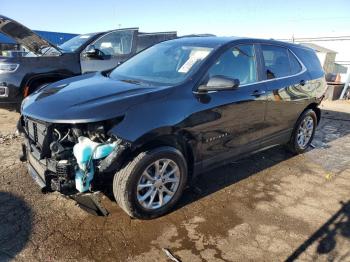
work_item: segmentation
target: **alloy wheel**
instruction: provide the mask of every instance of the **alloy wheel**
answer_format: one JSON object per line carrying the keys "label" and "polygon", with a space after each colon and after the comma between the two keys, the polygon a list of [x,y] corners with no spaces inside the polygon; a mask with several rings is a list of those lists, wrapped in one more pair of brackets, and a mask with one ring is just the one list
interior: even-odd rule
{"label": "alloy wheel", "polygon": [[178,166],[173,160],[169,159],[159,159],[150,164],[143,172],[138,182],[137,187],[137,199],[139,203],[143,208],[152,210],[160,208],[167,204],[173,197],[177,190],[179,186],[180,178],[180,171]]}
{"label": "alloy wheel", "polygon": [[298,145],[301,149],[305,149],[310,141],[313,134],[314,128],[314,119],[310,116],[306,116],[301,123],[298,130],[297,135],[297,141]]}

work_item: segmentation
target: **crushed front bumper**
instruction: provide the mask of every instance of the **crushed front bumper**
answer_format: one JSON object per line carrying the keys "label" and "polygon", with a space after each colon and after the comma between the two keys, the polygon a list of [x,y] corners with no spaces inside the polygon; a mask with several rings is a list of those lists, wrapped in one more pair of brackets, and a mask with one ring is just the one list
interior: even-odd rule
{"label": "crushed front bumper", "polygon": [[[28,173],[39,186],[42,192],[52,191],[52,179],[50,184],[48,183],[49,181],[47,174],[50,170],[42,163],[35,158],[27,148],[23,143],[22,147],[22,151],[21,161],[27,161]],[[77,202],[78,206],[87,212],[94,215],[101,216],[107,216],[109,213],[103,206],[100,201],[98,194],[94,193],[79,193],[71,191],[72,194],[69,194],[69,197]],[[63,193],[59,190],[55,190]]]}
{"label": "crushed front bumper", "polygon": [[[38,184],[43,191],[58,191],[63,194],[68,195],[75,194],[76,192],[74,181],[73,172],[68,173],[61,170],[67,170],[68,167],[60,165],[60,163],[54,160],[48,159],[44,159],[38,160],[35,153],[31,152],[29,142],[26,143],[22,145],[22,156],[20,157],[21,161],[27,162],[28,170],[29,173],[37,184]],[[73,171],[73,166],[69,168]]]}

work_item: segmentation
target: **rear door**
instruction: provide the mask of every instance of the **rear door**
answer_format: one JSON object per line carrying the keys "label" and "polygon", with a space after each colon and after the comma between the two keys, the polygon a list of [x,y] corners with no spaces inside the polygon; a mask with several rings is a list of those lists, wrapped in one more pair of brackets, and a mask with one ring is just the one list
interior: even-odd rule
{"label": "rear door", "polygon": [[304,66],[291,50],[286,47],[282,46],[266,44],[260,44],[263,64],[263,69],[267,94],[267,99],[265,138],[263,146],[287,142],[289,139],[295,123],[299,115],[307,105],[308,92],[304,87],[308,79],[308,75]]}
{"label": "rear door", "polygon": [[119,63],[123,62],[132,56],[135,53],[136,47],[138,29],[127,29],[125,30],[118,30],[106,33],[90,44],[96,49],[100,51],[101,56],[97,57],[88,57],[86,54],[86,50],[89,50],[89,45],[81,54],[81,63],[82,73],[86,73],[91,72],[108,70],[116,67]]}

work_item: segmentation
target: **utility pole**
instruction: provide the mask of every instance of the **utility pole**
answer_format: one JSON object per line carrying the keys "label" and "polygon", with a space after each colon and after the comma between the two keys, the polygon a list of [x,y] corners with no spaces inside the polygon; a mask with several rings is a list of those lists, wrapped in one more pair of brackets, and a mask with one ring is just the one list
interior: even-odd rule
{"label": "utility pole", "polygon": [[340,99],[345,99],[345,94],[349,86],[350,82],[350,66],[348,66],[347,71],[347,75],[344,87],[342,92],[340,96]]}

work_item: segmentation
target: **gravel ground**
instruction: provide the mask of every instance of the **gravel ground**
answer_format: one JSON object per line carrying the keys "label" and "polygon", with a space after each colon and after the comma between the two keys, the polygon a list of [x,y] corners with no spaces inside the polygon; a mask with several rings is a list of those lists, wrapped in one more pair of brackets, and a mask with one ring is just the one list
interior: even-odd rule
{"label": "gravel ground", "polygon": [[74,202],[56,193],[42,194],[27,173],[25,165],[18,161],[21,139],[14,134],[17,113],[0,110],[0,261],[170,261],[162,248],[168,249],[179,261],[276,261],[297,259],[301,261],[350,261],[350,104],[346,102],[329,103],[322,104],[323,118],[318,128],[314,142],[315,148],[302,155],[294,156],[290,154],[282,147],[277,147],[230,164],[202,175],[196,183],[196,189],[188,189],[173,213],[157,219],[146,221],[131,219],[113,202],[107,197],[103,198],[103,203],[111,213],[108,217],[96,217],[82,211]]}

